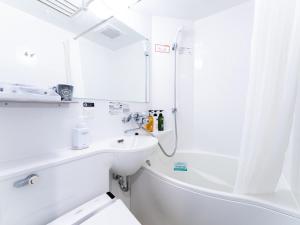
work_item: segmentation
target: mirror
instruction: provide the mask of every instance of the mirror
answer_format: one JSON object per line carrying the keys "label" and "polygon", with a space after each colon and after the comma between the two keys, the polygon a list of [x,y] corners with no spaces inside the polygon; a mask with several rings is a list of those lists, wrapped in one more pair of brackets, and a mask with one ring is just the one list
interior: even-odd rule
{"label": "mirror", "polygon": [[69,38],[69,33],[53,25],[47,23],[21,11],[0,2],[0,12],[1,16],[0,25],[1,29],[0,42],[0,83],[13,83],[29,85],[34,85],[40,87],[52,87],[59,83],[66,83],[67,81],[65,66],[65,61],[64,48],[62,40]]}
{"label": "mirror", "polygon": [[47,14],[41,14],[39,10],[43,6],[38,1],[34,1],[29,4],[13,3],[7,0],[7,4],[0,3],[0,12],[3,19],[0,22],[2,31],[0,38],[0,83],[13,83],[37,86],[43,88],[53,87],[59,84],[70,84],[74,86],[74,97],[83,98],[123,101],[144,102],[148,101],[150,66],[149,45],[147,39],[117,19],[112,18],[104,23],[84,12],[73,21],[68,18],[51,11]]}
{"label": "mirror", "polygon": [[[74,95],[79,98],[102,99],[123,101],[148,102],[149,64],[149,44],[147,39],[138,33],[116,19],[113,18],[105,23],[101,24],[81,37],[78,37],[74,40],[70,41],[69,45],[71,80],[77,90]],[[80,64],[82,74],[78,73],[78,68]]]}

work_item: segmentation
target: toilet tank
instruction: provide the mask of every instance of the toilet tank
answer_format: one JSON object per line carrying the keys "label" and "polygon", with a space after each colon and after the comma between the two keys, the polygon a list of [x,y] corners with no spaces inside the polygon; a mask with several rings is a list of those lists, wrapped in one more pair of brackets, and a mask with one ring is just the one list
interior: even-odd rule
{"label": "toilet tank", "polygon": [[[42,169],[34,169],[28,173],[28,172],[0,180],[0,225],[41,225],[46,224],[56,218],[95,197],[108,191],[109,189],[109,170],[111,162],[111,155],[104,153],[62,163],[58,165],[46,167]],[[15,187],[15,182],[25,178],[31,174],[35,174],[39,177],[34,184],[21,187]]]}

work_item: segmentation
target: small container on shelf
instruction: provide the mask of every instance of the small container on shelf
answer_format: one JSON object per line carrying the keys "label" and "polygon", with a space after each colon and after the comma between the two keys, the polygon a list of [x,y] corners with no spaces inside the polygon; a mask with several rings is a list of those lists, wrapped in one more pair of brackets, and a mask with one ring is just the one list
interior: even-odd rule
{"label": "small container on shelf", "polygon": [[145,127],[145,129],[149,132],[153,132],[154,130],[154,118],[152,114],[153,114],[153,110],[149,110],[148,121],[148,122]]}
{"label": "small container on shelf", "polygon": [[154,125],[154,131],[157,131],[158,129],[158,112],[157,114],[158,110],[153,110]]}
{"label": "small container on shelf", "polygon": [[157,121],[158,119],[158,131],[164,131],[164,121],[163,110],[159,110],[159,115]]}
{"label": "small container on shelf", "polygon": [[90,143],[89,132],[89,130],[86,123],[85,122],[81,116],[80,121],[74,129],[73,127],[72,134],[72,149],[75,150],[80,150],[88,148]]}

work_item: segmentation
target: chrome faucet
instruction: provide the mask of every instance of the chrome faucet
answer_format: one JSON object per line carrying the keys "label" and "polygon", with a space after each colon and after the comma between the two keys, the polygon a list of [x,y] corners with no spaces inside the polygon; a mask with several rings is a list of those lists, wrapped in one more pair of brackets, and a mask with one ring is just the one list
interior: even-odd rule
{"label": "chrome faucet", "polygon": [[140,130],[147,122],[147,118],[146,114],[137,112],[133,113],[132,113],[122,119],[122,122],[125,123],[129,123],[130,121],[134,121],[138,126],[137,128],[129,129],[124,131],[124,133],[128,133],[136,130]]}

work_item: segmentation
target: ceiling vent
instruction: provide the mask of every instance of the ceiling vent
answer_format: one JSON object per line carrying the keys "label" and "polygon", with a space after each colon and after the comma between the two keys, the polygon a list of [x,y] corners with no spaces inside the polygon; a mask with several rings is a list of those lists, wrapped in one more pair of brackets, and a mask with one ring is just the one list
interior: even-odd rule
{"label": "ceiling vent", "polygon": [[121,31],[115,27],[111,25],[106,25],[106,26],[98,30],[97,32],[99,32],[103,35],[110,39],[114,39],[119,37],[120,35],[121,37]]}
{"label": "ceiling vent", "polygon": [[54,10],[66,16],[71,17],[78,13],[81,9],[81,7],[70,2],[70,0],[36,0],[42,3],[48,7],[49,7]]}

